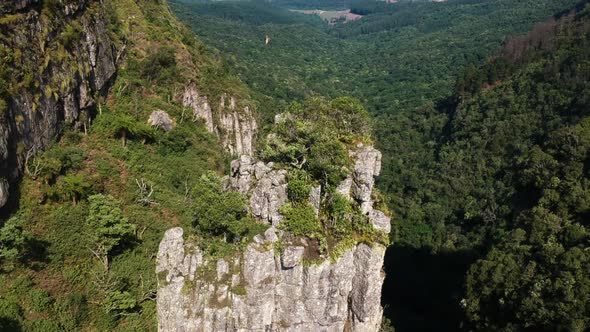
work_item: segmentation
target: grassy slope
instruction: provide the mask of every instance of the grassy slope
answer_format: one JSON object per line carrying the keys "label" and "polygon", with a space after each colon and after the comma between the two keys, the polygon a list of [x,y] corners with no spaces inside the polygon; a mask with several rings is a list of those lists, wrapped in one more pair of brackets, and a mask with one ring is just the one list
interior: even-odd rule
{"label": "grassy slope", "polygon": [[[193,217],[190,208],[191,197],[186,192],[201,174],[209,170],[223,173],[227,161],[216,138],[206,132],[203,124],[190,121],[190,116],[183,117],[183,109],[174,99],[180,88],[190,79],[196,80],[212,100],[217,100],[222,91],[247,99],[247,91],[236,78],[225,73],[219,56],[207,49],[169,13],[167,5],[152,1],[117,0],[109,3],[115,18],[112,30],[124,41],[127,59],[121,68],[116,82],[87,136],[68,129],[64,136],[53,148],[37,160],[44,160],[65,151],[82,155],[81,162],[63,170],[47,184],[39,178],[25,177],[20,187],[20,207],[16,214],[26,230],[33,234],[35,246],[29,253],[26,261],[0,275],[3,286],[0,290],[0,329],[35,331],[156,331],[155,292],[156,284],[154,256],[163,233],[168,227],[190,224]],[[76,204],[59,193],[64,179],[79,176],[91,187],[83,196],[95,193],[111,194],[120,201],[124,214],[137,228],[136,239],[113,254],[111,268],[107,273],[92,256],[86,222],[88,203],[83,199]],[[132,138],[125,148],[108,130],[108,119],[123,113],[144,124],[150,113],[157,109],[165,110],[177,121],[177,127],[169,134],[160,131],[146,144]],[[149,56],[166,46],[175,49],[176,65],[172,76],[149,81],[142,72]],[[115,290],[128,292],[138,304],[130,310],[106,312],[107,296]],[[137,181],[142,179],[153,185],[155,205],[143,206],[136,203]],[[47,196],[57,188],[57,194],[54,198]]]}

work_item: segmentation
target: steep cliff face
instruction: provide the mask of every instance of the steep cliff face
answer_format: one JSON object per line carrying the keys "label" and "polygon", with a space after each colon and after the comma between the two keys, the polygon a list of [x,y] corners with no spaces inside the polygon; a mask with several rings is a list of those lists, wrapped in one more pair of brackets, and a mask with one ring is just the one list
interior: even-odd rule
{"label": "steep cliff face", "polygon": [[253,113],[249,106],[238,107],[236,98],[225,94],[221,94],[218,106],[214,109],[209,101],[209,98],[201,93],[195,83],[190,83],[186,87],[182,95],[182,105],[192,110],[193,120],[201,119],[209,132],[215,134],[221,141],[224,147],[230,154],[235,156],[244,155],[252,156],[253,152],[254,139],[257,131],[257,123]]}
{"label": "steep cliff face", "polygon": [[59,134],[65,122],[77,126],[86,126],[95,108],[97,99],[105,94],[116,73],[117,60],[120,54],[109,34],[107,12],[102,1],[83,0],[54,2],[49,3],[32,0],[20,0],[11,5],[3,4],[0,8],[3,19],[0,24],[2,46],[0,52],[4,59],[2,64],[6,88],[5,107],[0,110],[0,208],[8,201],[9,186],[21,176],[27,159],[48,146]]}
{"label": "steep cliff face", "polygon": [[[272,225],[263,235],[257,235],[252,243],[239,256],[210,262],[195,243],[184,240],[182,228],[174,228],[167,231],[159,249],[156,269],[159,284],[157,304],[159,331],[378,331],[381,321],[380,293],[384,277],[382,269],[385,246],[378,244],[354,243],[336,257],[315,257],[315,263],[308,263],[314,252],[313,243],[307,239],[294,237],[280,229],[282,217],[279,208],[288,200],[286,170],[275,169],[272,163],[255,162],[249,155],[233,162],[229,187],[248,195],[250,211],[261,221]],[[374,227],[389,233],[389,218],[379,211],[373,209],[371,198],[375,176],[379,174],[381,153],[373,148],[361,146],[351,154],[355,159],[354,171],[340,187],[344,195],[360,204]],[[310,202],[319,209],[320,188],[310,191]]]}

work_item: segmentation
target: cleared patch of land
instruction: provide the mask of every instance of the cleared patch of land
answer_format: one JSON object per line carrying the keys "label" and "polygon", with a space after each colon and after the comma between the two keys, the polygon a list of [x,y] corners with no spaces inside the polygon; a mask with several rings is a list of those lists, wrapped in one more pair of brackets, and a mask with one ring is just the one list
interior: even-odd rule
{"label": "cleared patch of land", "polygon": [[364,16],[352,13],[351,13],[350,9],[346,10],[337,11],[319,10],[298,10],[290,9],[290,11],[304,14],[313,15],[317,15],[319,16],[330,24],[335,24],[339,21],[348,22],[358,20]]}

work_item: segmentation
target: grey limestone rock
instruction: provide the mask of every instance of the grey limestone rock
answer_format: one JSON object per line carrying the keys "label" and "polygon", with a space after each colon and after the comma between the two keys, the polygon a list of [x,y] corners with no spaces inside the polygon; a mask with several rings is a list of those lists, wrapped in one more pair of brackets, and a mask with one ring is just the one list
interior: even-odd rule
{"label": "grey limestone rock", "polygon": [[231,165],[231,169],[232,175],[230,179],[230,188],[249,196],[250,210],[254,216],[260,219],[265,220],[276,226],[282,218],[278,210],[287,202],[287,191],[286,170],[272,170],[272,164],[265,164],[261,162],[254,162],[252,158],[246,155],[242,155],[239,160],[234,160]]}
{"label": "grey limestone rock", "polygon": [[3,178],[0,178],[0,207],[4,206],[7,202],[8,201],[9,189],[9,185],[7,180]]}
{"label": "grey limestone rock", "polygon": [[381,166],[381,152],[371,147],[362,146],[358,150],[353,152],[356,161],[352,177],[353,180],[351,186],[352,197],[360,203],[364,213],[368,213],[368,209],[362,203],[371,203],[371,194],[373,190],[375,179],[375,177],[379,175]]}
{"label": "grey limestone rock", "polygon": [[281,260],[283,268],[287,269],[292,268],[298,265],[302,260],[305,248],[301,246],[288,246],[284,251],[281,256]]}
{"label": "grey limestone rock", "polygon": [[377,244],[371,247],[365,244],[361,244],[356,247],[354,257],[355,273],[353,279],[353,284],[351,298],[351,303],[353,315],[353,325],[356,330],[363,331],[378,331],[381,322],[382,308],[374,299],[380,297],[383,281],[385,276],[381,269],[383,262],[385,251],[385,247]]}
{"label": "grey limestone rock", "polygon": [[[287,202],[287,175],[285,170],[274,169],[274,165],[255,161],[251,156],[244,155],[232,162],[228,189],[236,190],[249,197],[249,206],[252,213],[258,220],[272,225],[265,233],[255,236],[254,241],[239,255],[214,262],[205,263],[199,250],[182,240],[182,229],[168,230],[161,244],[157,264],[160,283],[158,293],[158,318],[160,332],[185,331],[335,331],[370,332],[379,330],[382,314],[380,294],[384,276],[382,269],[385,246],[358,244],[346,250],[337,258],[324,260],[315,264],[303,264],[310,242],[303,239],[295,240],[280,229],[280,207]],[[390,219],[382,212],[374,209],[371,197],[375,177],[379,172],[381,154],[371,147],[360,146],[351,154],[355,161],[355,167],[350,176],[339,188],[342,194],[359,203],[375,228],[384,232],[390,232]],[[318,214],[321,205],[322,187],[316,186],[310,193],[309,201]],[[215,264],[216,275],[211,278],[198,272],[207,264]],[[285,246],[281,254],[274,253],[278,240]]]}
{"label": "grey limestone rock", "polygon": [[[218,109],[213,110],[207,96],[202,95],[194,82],[190,82],[185,88],[181,98],[183,106],[192,110],[193,114],[193,120],[202,119],[208,131],[213,134],[217,135],[225,149],[233,156],[248,155],[252,155],[255,136],[258,128],[254,114],[250,107],[246,106],[241,109],[238,108],[235,97],[230,97],[226,94],[222,94]],[[229,97],[229,103],[225,102]]]}
{"label": "grey limestone rock", "polygon": [[[174,228],[167,231],[160,245],[157,260],[157,268],[159,285],[157,302],[158,328],[160,332],[194,331],[344,331],[346,326],[351,331],[365,332],[378,331],[382,312],[379,293],[383,277],[381,269],[384,248],[360,245],[347,251],[335,261],[325,261],[317,265],[305,266],[294,264],[288,269],[283,268],[281,260],[274,253],[272,247],[253,243],[236,259],[237,265],[231,262],[217,263],[217,276],[222,270],[232,276],[210,280],[204,277],[193,277],[206,262],[194,258],[201,253],[185,249],[191,245],[184,243],[181,228]],[[304,247],[292,247],[293,255],[298,258]],[[237,270],[226,270],[225,264],[239,266]]]}
{"label": "grey limestone rock", "polygon": [[390,233],[391,229],[391,219],[387,216],[381,211],[372,209],[368,214],[369,220],[375,228],[386,233]]}
{"label": "grey limestone rock", "polygon": [[201,119],[205,122],[205,126],[210,133],[215,133],[215,126],[213,120],[213,115],[211,107],[206,96],[201,96],[201,95],[195,83],[192,82],[186,86],[184,92],[182,96],[182,102],[183,106],[191,109],[193,113],[193,121]]}
{"label": "grey limestone rock", "polygon": [[271,226],[264,232],[265,240],[271,243],[273,243],[279,241],[276,230],[274,226]]}
{"label": "grey limestone rock", "polygon": [[319,215],[321,202],[321,189],[322,189],[321,185],[319,185],[311,189],[310,194],[309,201],[313,208],[316,215],[317,216]]}
{"label": "grey limestone rock", "polygon": [[255,119],[250,107],[246,106],[241,110],[236,110],[235,101],[232,97],[231,101],[230,112],[225,111],[221,111],[219,125],[221,134],[221,140],[224,147],[233,155],[253,155],[254,140],[258,127]]}
{"label": "grey limestone rock", "polygon": [[156,110],[151,113],[148,120],[148,124],[155,128],[159,128],[165,131],[169,131],[173,129],[175,125],[174,121],[167,112],[160,110]]}
{"label": "grey limestone rock", "polygon": [[390,219],[383,212],[373,209],[373,202],[371,196],[374,188],[375,178],[380,174],[382,153],[371,146],[359,145],[356,150],[350,153],[355,161],[354,168],[352,174],[340,183],[336,190],[342,195],[359,203],[362,213],[368,216],[370,221],[375,228],[388,234],[391,228]]}

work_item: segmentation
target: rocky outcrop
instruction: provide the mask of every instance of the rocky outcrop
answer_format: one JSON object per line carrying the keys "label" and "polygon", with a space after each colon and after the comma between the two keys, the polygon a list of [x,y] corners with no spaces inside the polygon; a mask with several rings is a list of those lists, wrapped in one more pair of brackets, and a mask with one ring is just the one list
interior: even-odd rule
{"label": "rocky outcrop", "polygon": [[254,115],[250,107],[246,106],[239,108],[235,97],[228,97],[225,93],[221,97],[218,108],[214,110],[209,102],[209,98],[201,94],[195,83],[190,83],[185,89],[182,95],[182,100],[183,106],[192,110],[194,121],[198,120],[202,120],[207,130],[212,133],[218,136],[227,152],[234,156],[245,155],[251,156],[253,153],[254,140],[257,130],[257,123]]}
{"label": "rocky outcrop", "polygon": [[229,105],[226,104],[227,95],[222,95],[220,103],[220,113],[219,130],[223,145],[233,155],[252,155],[254,146],[254,138],[258,129],[256,120],[250,106],[245,106],[239,109],[236,105],[237,103],[234,97],[229,97]]}
{"label": "rocky outcrop", "polygon": [[205,126],[210,133],[215,133],[215,125],[213,119],[213,115],[211,107],[207,97],[201,95],[195,83],[191,82],[185,89],[182,98],[182,102],[183,106],[188,108],[192,110],[193,114],[193,121],[200,120],[204,121]]}
{"label": "rocky outcrop", "polygon": [[[18,90],[7,101],[7,108],[5,112],[0,112],[0,183],[11,183],[17,180],[21,174],[26,158],[45,148],[60,134],[63,124],[67,122],[77,126],[85,125],[94,111],[96,98],[105,94],[116,72],[116,63],[118,54],[108,32],[106,14],[102,2],[83,0],[69,0],[57,2],[52,7],[55,11],[53,19],[49,20],[39,11],[43,8],[36,5],[37,1],[28,0],[14,1],[11,5],[4,4],[1,9],[5,12],[17,12],[10,21],[0,26],[0,31],[3,36],[2,43],[19,55],[14,61],[12,71],[15,80],[31,81],[27,84],[12,85]],[[66,30],[77,38],[65,39]],[[4,190],[0,190],[5,193],[7,186],[3,185]]]}
{"label": "rocky outcrop", "polygon": [[148,119],[148,124],[154,128],[159,129],[166,131],[170,131],[175,127],[175,123],[168,113],[160,110],[156,110],[158,111],[153,111]]}
{"label": "rocky outcrop", "polygon": [[351,156],[355,161],[354,169],[351,175],[344,180],[337,188],[338,192],[348,198],[356,201],[360,205],[362,213],[368,216],[371,222],[375,228],[388,233],[390,232],[390,218],[386,216],[383,212],[373,209],[373,204],[372,195],[375,182],[375,177],[380,175],[382,153],[371,146],[359,145],[356,150],[350,152]]}
{"label": "rocky outcrop", "polygon": [[8,200],[9,190],[9,185],[7,180],[5,179],[1,179],[0,177],[0,206],[4,206]]}
{"label": "rocky outcrop", "polygon": [[[385,248],[380,245],[370,246],[361,244],[348,251],[335,261],[328,260],[316,265],[305,266],[301,263],[304,249],[300,246],[287,247],[282,255],[276,255],[271,244],[272,239],[266,237],[251,245],[239,256],[230,261],[220,260],[215,264],[205,261],[199,249],[184,241],[182,228],[174,228],[167,231],[161,243],[157,258],[157,271],[159,284],[157,306],[159,331],[311,331],[378,331],[381,321],[380,292],[384,276],[381,270]],[[208,271],[209,266],[213,266],[215,271]]]}
{"label": "rocky outcrop", "polygon": [[[231,176],[228,180],[228,189],[235,190],[249,197],[249,205],[252,215],[272,226],[262,235],[257,235],[249,246],[237,256],[216,261],[207,261],[200,249],[191,242],[185,242],[182,228],[174,228],[167,231],[160,245],[157,260],[157,270],[159,287],[157,303],[159,331],[347,331],[379,331],[382,314],[380,295],[384,277],[382,270],[385,247],[377,242],[371,246],[361,243],[351,245],[336,258],[330,259],[325,257],[313,264],[303,263],[307,259],[316,259],[310,239],[294,238],[279,230],[281,220],[280,207],[287,202],[287,172],[276,168],[274,164],[254,161],[251,156],[243,156],[231,163]],[[371,194],[374,184],[373,176],[379,174],[381,153],[371,147],[360,146],[351,154],[355,160],[354,170],[340,191],[363,206],[374,227],[384,232],[389,232],[389,218],[383,213],[373,208]],[[322,197],[322,189],[319,185],[310,192],[310,202],[318,214]]]}
{"label": "rocky outcrop", "polygon": [[261,220],[267,221],[276,227],[282,218],[279,212],[280,207],[287,202],[287,182],[286,178],[287,172],[284,170],[273,170],[273,163],[254,162],[250,156],[242,156],[239,160],[234,160],[231,164],[231,169],[230,188],[237,191],[249,197],[250,206],[250,210],[254,216]]}

